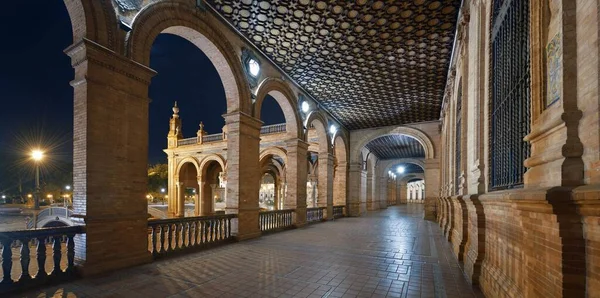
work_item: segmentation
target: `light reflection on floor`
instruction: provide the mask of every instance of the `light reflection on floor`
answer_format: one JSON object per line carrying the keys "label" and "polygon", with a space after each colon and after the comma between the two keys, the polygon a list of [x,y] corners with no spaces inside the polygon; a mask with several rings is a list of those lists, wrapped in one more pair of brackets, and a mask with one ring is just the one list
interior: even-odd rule
{"label": "light reflection on floor", "polygon": [[58,287],[52,287],[26,294],[27,297],[269,297],[478,297],[465,280],[448,244],[441,236],[439,227],[435,223],[422,220],[422,204],[411,204],[370,213],[366,216],[358,218],[344,218],[336,221],[311,225],[305,228],[265,236],[259,239],[238,243],[206,251],[160,261],[150,264],[116,272],[108,276],[75,281]]}

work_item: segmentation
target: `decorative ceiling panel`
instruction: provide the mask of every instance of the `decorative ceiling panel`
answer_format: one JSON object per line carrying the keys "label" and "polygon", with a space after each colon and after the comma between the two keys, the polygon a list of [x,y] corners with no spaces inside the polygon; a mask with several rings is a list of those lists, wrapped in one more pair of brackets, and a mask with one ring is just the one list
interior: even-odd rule
{"label": "decorative ceiling panel", "polygon": [[273,0],[269,1],[235,0],[206,0],[212,7],[251,41],[302,87],[314,97],[348,129],[355,129],[411,123],[438,119],[451,54],[457,15],[460,0],[352,1]]}
{"label": "decorative ceiling panel", "polygon": [[415,139],[411,137],[403,135],[390,135],[377,138],[368,143],[365,147],[368,149],[379,158],[384,160],[387,159],[410,158],[424,158],[425,154],[424,149],[420,143]]}

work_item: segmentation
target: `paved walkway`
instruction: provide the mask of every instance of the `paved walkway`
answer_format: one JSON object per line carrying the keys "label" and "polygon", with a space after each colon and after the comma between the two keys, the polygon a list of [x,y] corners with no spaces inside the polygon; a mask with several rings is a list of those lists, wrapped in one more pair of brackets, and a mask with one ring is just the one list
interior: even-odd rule
{"label": "paved walkway", "polygon": [[150,264],[116,272],[106,277],[85,279],[27,294],[27,297],[218,297],[465,297],[478,297],[467,283],[446,241],[441,237],[440,230],[435,223],[422,220],[422,204],[413,204],[371,213],[367,216],[358,218],[345,218],[330,222],[311,225],[305,228],[268,235],[258,239],[229,245],[197,253],[165,259]]}

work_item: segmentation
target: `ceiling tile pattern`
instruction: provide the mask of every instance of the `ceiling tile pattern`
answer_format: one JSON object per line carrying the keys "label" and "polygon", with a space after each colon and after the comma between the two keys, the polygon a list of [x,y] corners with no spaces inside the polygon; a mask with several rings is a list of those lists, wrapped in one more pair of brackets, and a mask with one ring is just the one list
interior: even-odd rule
{"label": "ceiling tile pattern", "polygon": [[347,128],[354,129],[410,123],[438,119],[446,80],[460,0],[348,1],[275,0],[265,1],[238,0],[206,0],[214,9],[265,53],[302,87],[314,97]]}
{"label": "ceiling tile pattern", "polygon": [[411,137],[403,135],[389,135],[374,139],[365,146],[368,149],[380,159],[416,158],[424,158],[425,154],[423,146],[415,139]]}

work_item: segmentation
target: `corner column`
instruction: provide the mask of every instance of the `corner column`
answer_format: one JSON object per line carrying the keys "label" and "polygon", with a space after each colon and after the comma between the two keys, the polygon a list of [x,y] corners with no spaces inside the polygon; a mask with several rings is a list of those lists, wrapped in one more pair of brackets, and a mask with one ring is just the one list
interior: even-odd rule
{"label": "corner column", "polygon": [[223,115],[225,119],[228,132],[227,135],[227,160],[226,213],[231,214],[238,214],[238,219],[233,221],[232,232],[238,240],[244,240],[261,236],[258,219],[259,215],[259,192],[260,176],[259,157],[260,129],[263,122],[242,112],[236,112]]}
{"label": "corner column", "polygon": [[71,57],[75,77],[71,84],[74,89],[74,161],[73,221],[77,224],[86,226],[86,233],[75,237],[75,261],[82,275],[92,275],[150,262],[151,258],[147,245],[148,237],[147,203],[145,196],[147,185],[148,119],[148,87],[154,71],[86,38],[75,43],[64,51]]}

